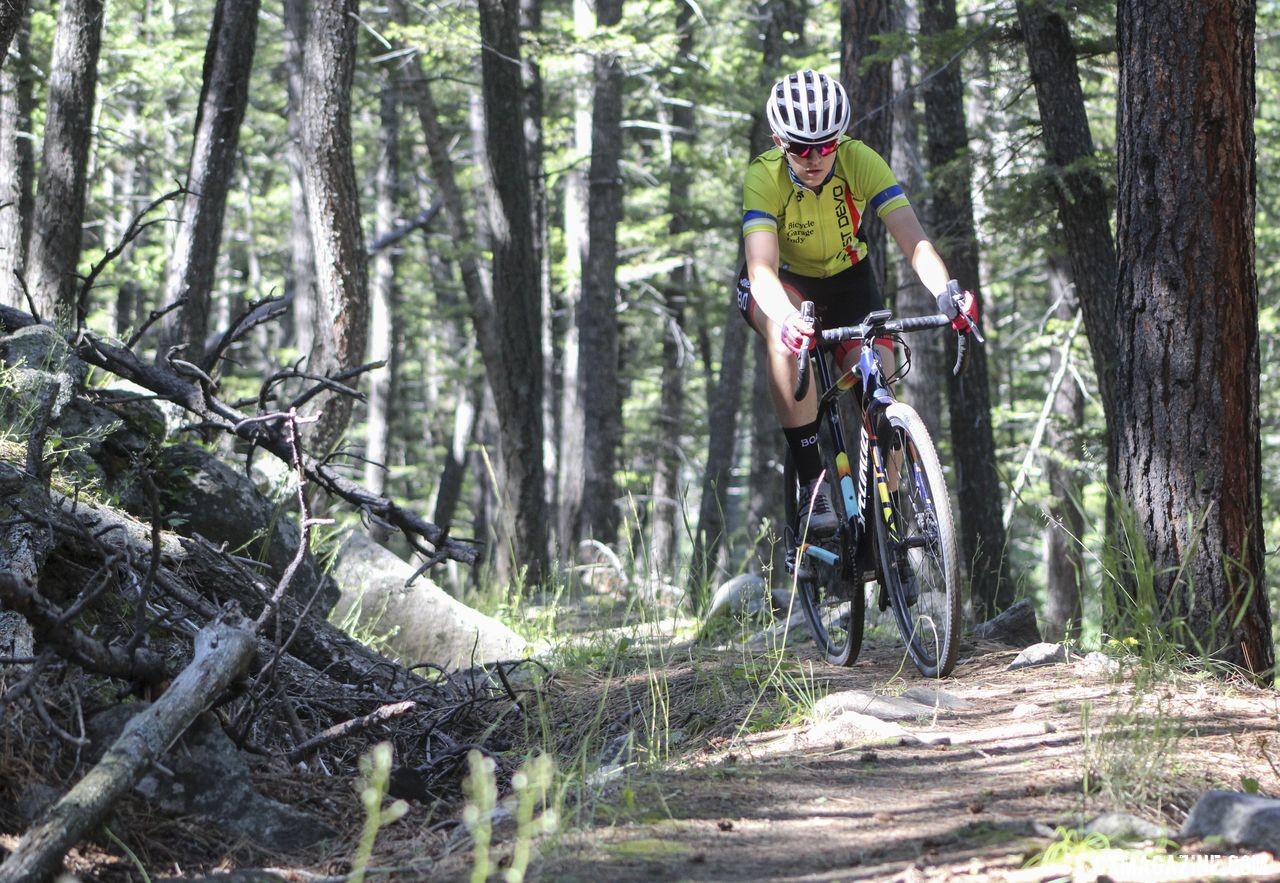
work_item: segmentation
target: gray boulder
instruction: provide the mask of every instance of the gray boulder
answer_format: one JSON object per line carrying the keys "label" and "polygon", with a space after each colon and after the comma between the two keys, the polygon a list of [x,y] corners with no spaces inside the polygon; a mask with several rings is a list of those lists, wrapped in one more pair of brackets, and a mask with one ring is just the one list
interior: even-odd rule
{"label": "gray boulder", "polygon": [[1211,837],[1219,837],[1228,847],[1254,850],[1264,850],[1280,855],[1280,801],[1252,794],[1215,790],[1203,795],[1192,808],[1179,834],[1179,840],[1201,840]]}
{"label": "gray boulder", "polygon": [[[156,769],[142,778],[134,789],[166,813],[197,817],[219,830],[273,851],[303,850],[336,836],[328,826],[297,808],[269,799],[254,789],[250,768],[213,716],[205,714],[198,718]],[[113,707],[94,717],[88,728],[96,748],[103,749],[113,741],[132,716],[146,706],[142,702]]]}
{"label": "gray boulder", "polygon": [[1073,658],[1069,648],[1065,644],[1038,643],[1023,649],[1008,667],[1010,671],[1030,667],[1065,663],[1070,662]]}
{"label": "gray boulder", "polygon": [[1035,610],[1029,599],[1021,599],[991,620],[977,625],[974,629],[974,637],[1016,648],[1022,648],[1043,642],[1037,623]]}
{"label": "gray boulder", "polygon": [[407,587],[406,582],[416,569],[359,531],[352,533],[339,550],[332,574],[341,588],[341,596],[332,618],[341,621],[352,621],[386,638],[387,645],[400,659],[413,663],[430,662],[452,671],[492,662],[524,658],[533,651],[531,645],[507,626],[459,602],[423,576]]}
{"label": "gray boulder", "polygon": [[[272,582],[281,577],[297,553],[301,532],[291,512],[260,493],[249,476],[217,459],[213,454],[192,443],[180,443],[160,449],[151,464],[163,511],[169,517],[168,529],[185,536],[201,536],[215,544],[226,544],[235,554],[264,562]],[[333,579],[324,573],[308,551],[299,569],[292,591],[293,597],[304,602],[319,590],[313,609],[324,616],[338,602],[339,590]],[[141,498],[129,501],[129,509],[139,517],[150,517],[149,508]]]}

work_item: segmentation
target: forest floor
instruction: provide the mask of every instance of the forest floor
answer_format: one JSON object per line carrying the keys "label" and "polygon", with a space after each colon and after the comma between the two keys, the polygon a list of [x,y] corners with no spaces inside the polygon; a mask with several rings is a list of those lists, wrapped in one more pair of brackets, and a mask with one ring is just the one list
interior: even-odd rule
{"label": "forest floor", "polygon": [[[465,812],[462,804],[412,804],[405,816],[378,829],[365,881],[631,881],[1280,880],[1280,863],[1266,853],[1237,855],[1211,842],[1173,843],[1187,813],[1203,792],[1216,788],[1280,797],[1280,693],[1184,666],[1093,654],[1071,662],[1010,670],[1018,651],[992,644],[964,642],[953,676],[936,682],[922,679],[904,658],[898,637],[873,627],[855,666],[840,669],[823,663],[801,625],[780,641],[743,643],[745,632],[692,641],[690,623],[653,622],[640,627],[602,630],[599,610],[557,615],[553,629],[559,644],[544,668],[526,664],[508,685],[521,700],[490,741],[509,759],[544,753],[556,761],[545,798],[529,802],[523,831],[508,764],[496,778],[497,814]],[[266,855],[209,844],[195,820],[160,820],[136,797],[120,803],[111,829],[138,849],[127,856],[110,844],[78,847],[66,866],[80,880],[296,881],[347,883],[365,815],[349,782],[320,776],[310,785],[281,776],[269,795],[320,813],[341,835],[320,854]]]}
{"label": "forest floor", "polygon": [[[567,797],[557,834],[534,841],[528,879],[559,881],[1093,880],[1280,879],[1280,863],[1267,854],[1226,856],[1221,845],[1170,843],[1198,796],[1213,787],[1280,796],[1280,699],[1274,691],[1170,667],[1090,660],[1008,670],[1018,651],[966,643],[952,677],[927,682],[903,661],[900,642],[872,635],[855,665],[844,670],[823,663],[804,634],[784,650],[760,652],[663,640],[652,635],[616,656],[604,673],[583,667],[546,683],[542,740],[556,746],[631,739],[635,748]],[[472,844],[435,865],[432,879],[471,879],[478,856]],[[494,874],[512,861],[513,847],[525,845],[511,825],[493,831]],[[1087,837],[1088,824],[1110,812],[1107,835]],[[847,712],[872,710],[893,722]]]}

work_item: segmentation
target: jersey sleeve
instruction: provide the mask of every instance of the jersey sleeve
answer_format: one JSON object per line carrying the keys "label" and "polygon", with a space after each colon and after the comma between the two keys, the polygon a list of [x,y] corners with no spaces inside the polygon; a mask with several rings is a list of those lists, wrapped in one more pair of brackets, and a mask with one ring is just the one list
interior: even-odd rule
{"label": "jersey sleeve", "polygon": [[743,210],[742,233],[744,237],[751,232],[762,230],[776,233],[778,229],[776,186],[770,179],[766,165],[757,159],[749,165],[743,185]]}
{"label": "jersey sleeve", "polygon": [[910,204],[908,198],[885,160],[874,150],[860,143],[861,153],[855,166],[858,170],[858,179],[855,183],[858,190],[865,195],[866,202],[881,218],[896,209]]}

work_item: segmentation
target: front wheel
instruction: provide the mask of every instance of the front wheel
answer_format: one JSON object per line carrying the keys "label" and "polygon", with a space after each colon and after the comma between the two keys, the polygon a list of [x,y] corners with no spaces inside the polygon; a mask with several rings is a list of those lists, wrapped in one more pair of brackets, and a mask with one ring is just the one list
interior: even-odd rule
{"label": "front wheel", "polygon": [[895,403],[886,408],[880,431],[879,446],[886,475],[883,503],[873,517],[879,575],[887,591],[895,619],[913,663],[924,676],[940,678],[949,675],[957,661],[960,620],[960,580],[954,528],[947,489],[934,444],[918,414],[907,404]]}

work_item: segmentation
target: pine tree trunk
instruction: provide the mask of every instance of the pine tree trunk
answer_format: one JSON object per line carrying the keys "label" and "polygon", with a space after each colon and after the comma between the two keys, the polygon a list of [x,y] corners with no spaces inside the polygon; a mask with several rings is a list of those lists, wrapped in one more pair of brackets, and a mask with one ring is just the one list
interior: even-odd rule
{"label": "pine tree trunk", "polygon": [[[689,292],[695,280],[692,259],[686,258],[661,288],[664,312],[660,402],[649,511],[650,536],[649,549],[651,571],[669,575],[674,566],[683,513],[683,492],[681,486],[682,433],[686,418],[685,318]],[[672,128],[668,204],[671,219],[667,230],[674,248],[680,249],[684,235],[693,227],[689,214],[693,176],[691,167],[695,142],[694,106],[691,100],[673,102],[669,120]],[[677,52],[670,92],[684,99],[689,96],[694,63],[693,14],[689,4],[676,5]]]}
{"label": "pine tree trunk", "polygon": [[82,318],[77,301],[79,292],[78,263],[81,254],[87,168],[91,146],[92,123],[103,20],[103,0],[66,0],[59,5],[45,120],[45,132],[28,257],[29,289],[41,318],[52,319],[58,313],[65,320],[77,324]]}
{"label": "pine tree trunk", "polygon": [[1239,0],[1121,0],[1118,18],[1120,70],[1117,245],[1119,264],[1116,331],[1115,414],[1112,454],[1117,486],[1143,539],[1153,593],[1135,613],[1163,624],[1165,634],[1191,652],[1204,652],[1269,679],[1274,656],[1265,580],[1260,445],[1258,291],[1255,273],[1254,2]]}
{"label": "pine tree trunk", "polygon": [[[893,130],[893,66],[891,61],[870,61],[869,56],[880,51],[881,47],[876,37],[892,33],[894,29],[894,0],[841,0],[841,78],[848,91],[851,105],[850,136],[864,142],[887,160],[891,155]],[[886,229],[874,211],[863,216],[860,233],[869,245],[869,258],[878,287],[884,292],[890,256],[886,250]]]}
{"label": "pine tree trunk", "polygon": [[[1013,585],[1007,574],[1005,533],[1000,506],[1001,493],[991,421],[986,352],[982,346],[972,346],[966,371],[960,379],[947,372],[955,491],[959,502],[961,555],[969,571],[974,609],[981,622],[1013,603]],[[978,250],[971,194],[971,165],[963,100],[963,86],[958,64],[949,64],[925,84],[928,165],[939,178],[932,201],[934,226],[931,231],[952,275],[981,299]],[[928,35],[941,35],[956,27],[955,0],[924,0],[921,5],[921,30]],[[949,344],[949,353],[954,355],[954,338]]]}
{"label": "pine tree trunk", "polygon": [[489,211],[493,258],[493,303],[478,319],[478,334],[500,424],[498,478],[502,491],[499,516],[498,568],[499,578],[512,583],[525,568],[524,585],[539,586],[547,575],[548,540],[542,421],[543,378],[539,278],[534,242],[525,139],[520,127],[511,123],[523,119],[518,0],[480,0],[481,38],[486,49],[481,55],[485,120],[486,185],[490,188]]}
{"label": "pine tree trunk", "polygon": [[[315,0],[308,28],[305,56],[306,83],[303,106],[305,163],[304,172],[312,243],[315,249],[318,301],[309,366],[314,373],[335,373],[362,364],[367,347],[368,289],[366,256],[360,222],[360,203],[353,162],[350,108],[358,22],[357,0]],[[329,394],[319,399],[323,415],[308,437],[317,450],[324,451],[337,442],[349,422],[353,402],[348,396]]]}
{"label": "pine tree trunk", "polygon": [[0,64],[3,64],[7,57],[9,47],[22,26],[25,19],[28,5],[27,0],[0,0]]}
{"label": "pine tree trunk", "polygon": [[[1085,424],[1084,398],[1079,385],[1072,376],[1067,376],[1054,393],[1053,414],[1046,430],[1044,477],[1049,489],[1047,518],[1044,529],[1044,557],[1046,572],[1046,600],[1042,628],[1045,640],[1056,641],[1079,636],[1082,618],[1082,584],[1085,562],[1082,540],[1086,524],[1081,510],[1083,485],[1074,466],[1078,456],[1079,428]],[[1056,325],[1064,329],[1073,323],[1078,307],[1070,276],[1057,260],[1049,265],[1050,291],[1056,305],[1053,313]],[[1055,346],[1049,367],[1053,377],[1068,366],[1061,363],[1070,360],[1070,351]]]}
{"label": "pine tree trunk", "polygon": [[169,262],[166,290],[166,304],[185,299],[184,307],[167,315],[165,345],[185,344],[184,360],[202,364],[228,190],[234,174],[241,123],[244,117],[255,50],[259,0],[217,0],[205,56],[203,78],[181,216]]}
{"label": "pine tree trunk", "polygon": [[[390,414],[398,356],[398,324],[395,319],[397,299],[396,282],[397,253],[393,246],[376,251],[371,257],[370,287],[369,362],[385,362],[385,367],[370,372],[365,410],[365,459],[363,485],[381,496],[385,490],[391,438]],[[400,187],[399,143],[400,115],[398,85],[391,81],[384,83],[380,101],[379,160],[376,175],[376,203],[375,236],[380,237],[395,228],[398,215],[397,198]],[[387,537],[385,528],[371,524],[370,536],[384,542]]]}
{"label": "pine tree trunk", "polygon": [[1111,378],[1115,357],[1116,254],[1110,227],[1111,197],[1100,173],[1094,168],[1095,152],[1084,103],[1076,57],[1066,20],[1042,0],[1019,0],[1018,11],[1039,108],[1049,169],[1076,297],[1082,309],[1105,415],[1110,426],[1112,413]]}
{"label": "pine tree trunk", "polygon": [[[583,456],[584,474],[583,496],[578,528],[578,535],[612,545],[618,530],[617,450],[623,433],[618,371],[619,354],[617,266],[617,227],[621,217],[623,192],[620,178],[622,87],[623,73],[619,58],[611,52],[597,54],[593,62],[594,84],[588,193],[587,253],[582,300],[578,310],[579,398],[584,420]],[[622,0],[596,0],[596,21],[599,28],[612,28],[621,20]]]}
{"label": "pine tree trunk", "polygon": [[31,131],[33,100],[33,72],[30,62],[30,29],[23,25],[13,39],[14,55],[23,63],[5,65],[0,71],[0,207],[0,272],[0,304],[28,310],[19,276],[25,276],[26,255],[33,210],[34,156],[30,138],[25,135]]}
{"label": "pine tree trunk", "polygon": [[305,190],[304,169],[306,161],[303,149],[303,97],[305,90],[305,69],[303,58],[307,32],[307,0],[283,0],[284,60],[288,101],[286,122],[289,140],[285,153],[287,163],[290,201],[289,261],[287,265],[286,292],[291,301],[292,342],[299,353],[310,353],[313,342],[317,299],[315,258]]}
{"label": "pine tree trunk", "polygon": [[[577,72],[573,92],[573,139],[574,161],[565,174],[563,220],[563,234],[565,247],[564,290],[566,320],[563,350],[559,420],[557,546],[560,559],[573,561],[581,535],[580,526],[586,479],[585,447],[586,419],[579,376],[582,366],[579,313],[583,307],[589,247],[589,159],[591,148],[592,62],[585,52],[577,60]],[[582,44],[588,44],[595,22],[591,5],[585,0],[575,0],[573,7],[575,37]]]}

